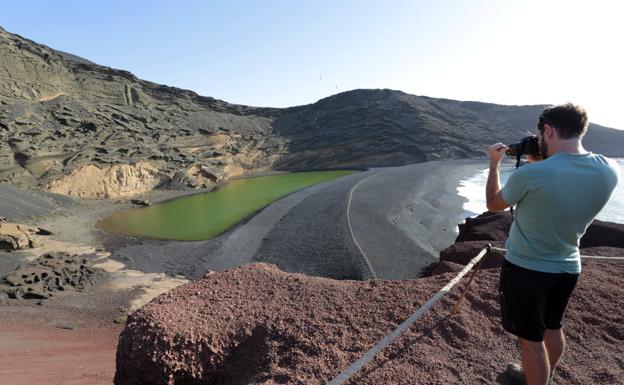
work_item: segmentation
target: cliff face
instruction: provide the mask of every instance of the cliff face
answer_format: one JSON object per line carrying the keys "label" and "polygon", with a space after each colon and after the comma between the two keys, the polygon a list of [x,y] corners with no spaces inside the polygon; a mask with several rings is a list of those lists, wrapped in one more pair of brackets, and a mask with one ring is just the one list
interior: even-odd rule
{"label": "cliff face", "polygon": [[69,175],[53,182],[46,188],[52,192],[77,197],[116,198],[130,196],[147,192],[165,183],[169,182],[170,178],[148,163],[142,161],[132,165],[115,165],[98,167],[93,165],[85,165],[75,170]]}
{"label": "cliff face", "polygon": [[86,165],[104,165],[127,164],[146,161],[167,175],[195,166],[201,167],[219,178],[228,178],[230,174],[271,167],[274,160],[283,150],[284,139],[272,134],[271,121],[280,110],[251,108],[229,104],[212,98],[202,97],[192,92],[139,80],[129,72],[104,67],[35,43],[0,29],[0,154],[0,180],[20,185],[44,187]]}
{"label": "cliff face", "polygon": [[[272,169],[297,170],[344,166],[395,165],[439,159],[485,156],[484,146],[495,141],[512,142],[532,131],[542,106],[508,106],[422,97],[389,90],[356,90],[328,97],[310,105],[283,109],[250,107],[231,104],[188,91],[140,80],[128,72],[98,65],[72,55],[60,52],[0,29],[0,180],[23,186],[44,188],[84,165],[103,166],[147,162],[169,177],[180,171],[202,169],[219,180],[253,171]],[[587,148],[613,156],[624,156],[624,132],[594,125],[586,137]]]}

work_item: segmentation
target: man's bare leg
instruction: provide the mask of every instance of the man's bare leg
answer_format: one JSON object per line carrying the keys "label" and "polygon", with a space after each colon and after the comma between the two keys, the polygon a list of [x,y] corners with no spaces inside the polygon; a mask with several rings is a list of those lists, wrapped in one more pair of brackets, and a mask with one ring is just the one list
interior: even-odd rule
{"label": "man's bare leg", "polygon": [[549,379],[550,369],[549,360],[544,342],[535,342],[519,338],[519,343],[521,351],[521,357],[527,385],[546,385]]}
{"label": "man's bare leg", "polygon": [[565,337],[563,333],[562,329],[546,329],[544,336],[544,342],[547,353],[550,366],[550,377],[552,377],[554,371],[565,349]]}

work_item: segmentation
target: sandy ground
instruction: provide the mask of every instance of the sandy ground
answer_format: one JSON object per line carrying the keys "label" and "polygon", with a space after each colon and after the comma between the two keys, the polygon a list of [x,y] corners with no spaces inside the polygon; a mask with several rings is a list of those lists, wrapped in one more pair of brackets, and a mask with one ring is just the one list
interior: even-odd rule
{"label": "sandy ground", "polygon": [[[110,213],[131,206],[127,201],[70,200],[47,194],[22,192],[4,184],[0,190],[3,199],[0,214],[54,231],[41,248],[15,253],[0,253],[0,274],[6,274],[25,261],[32,259],[45,251],[58,250],[87,254],[95,265],[109,271],[107,280],[90,293],[61,296],[38,305],[32,301],[0,301],[0,319],[9,326],[0,332],[0,362],[11,363],[2,367],[3,384],[38,383],[38,366],[56,374],[45,383],[75,384],[111,383],[116,339],[121,327],[112,320],[136,309],[157,295],[201,275],[207,270],[224,270],[255,260],[268,260],[287,270],[303,271],[313,275],[329,275],[336,271],[348,272],[339,277],[361,278],[366,276],[362,256],[354,244],[346,223],[346,208],[351,195],[351,223],[354,234],[370,258],[377,274],[393,278],[415,275],[421,264],[416,263],[405,273],[396,268],[401,264],[424,257],[431,258],[437,249],[452,243],[455,236],[451,227],[460,221],[462,199],[455,195],[458,182],[484,166],[480,161],[454,161],[408,166],[404,168],[372,170],[314,186],[279,200],[216,239],[200,242],[176,242],[141,240],[105,234],[95,228],[96,222]],[[376,244],[392,239],[393,260],[384,261],[377,257]],[[72,351],[93,352],[95,360],[86,359],[71,371],[66,369],[72,358]],[[154,202],[186,193],[159,192],[145,197]],[[75,330],[58,329],[65,324],[76,325]],[[417,204],[422,199],[430,199],[435,196],[431,204]],[[439,173],[446,175],[444,182],[438,177]],[[441,225],[448,231],[436,231]],[[379,175],[363,181],[374,173]],[[392,181],[401,178],[399,185]],[[24,377],[25,372],[34,377]]]}

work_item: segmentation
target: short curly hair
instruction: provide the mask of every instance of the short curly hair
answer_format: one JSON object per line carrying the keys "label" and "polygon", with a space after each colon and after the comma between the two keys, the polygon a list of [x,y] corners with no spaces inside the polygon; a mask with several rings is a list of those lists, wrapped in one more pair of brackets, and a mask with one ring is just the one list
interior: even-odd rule
{"label": "short curly hair", "polygon": [[562,139],[579,138],[583,136],[587,130],[589,122],[586,110],[581,106],[570,103],[548,107],[540,115],[537,126],[541,133],[543,132],[545,122],[555,128],[558,134]]}

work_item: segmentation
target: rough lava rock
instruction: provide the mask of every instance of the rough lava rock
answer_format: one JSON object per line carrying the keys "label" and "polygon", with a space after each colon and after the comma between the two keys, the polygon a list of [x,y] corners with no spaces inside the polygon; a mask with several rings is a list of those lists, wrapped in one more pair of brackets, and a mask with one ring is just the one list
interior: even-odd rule
{"label": "rough lava rock", "polygon": [[14,272],[0,278],[0,292],[13,299],[43,299],[53,297],[55,293],[73,291],[84,291],[95,285],[105,275],[104,271],[91,265],[87,258],[83,256],[69,254],[61,252],[45,253],[34,261],[26,265],[18,267]]}
{"label": "rough lava rock", "polygon": [[[488,241],[467,241],[465,242],[458,242],[440,251],[440,262],[450,262],[462,265],[466,265],[484,248],[489,244],[497,248],[504,248],[504,242]],[[481,268],[487,269],[490,268],[497,268],[501,266],[504,260],[504,253],[494,250],[487,254],[482,261]]]}
{"label": "rough lava rock", "polygon": [[[487,240],[491,241],[506,242],[513,219],[509,211],[502,212],[485,212],[473,218],[467,218],[463,224],[459,224],[459,234],[456,239],[456,242],[476,241]],[[624,224],[606,222],[598,220],[594,220],[590,225],[580,241],[580,249],[603,246],[609,247],[624,248]]]}
{"label": "rough lava rock", "polygon": [[418,281],[341,281],[282,272],[273,265],[254,263],[227,272],[207,274],[201,279],[180,287],[160,296],[131,315],[118,341],[116,385],[185,384],[251,384],[270,383],[309,384],[329,380],[332,374],[362,351],[409,315],[410,310],[421,305],[440,284],[435,278]]}
{"label": "rough lava rock", "polygon": [[[340,281],[281,272],[274,265],[250,264],[234,270],[212,274],[163,294],[131,315],[119,339],[114,384],[119,385],[242,385],[277,384],[320,385],[326,383],[400,324],[455,276],[455,272],[406,281]],[[498,384],[507,362],[519,359],[516,342],[500,325],[498,299],[498,269],[488,269],[478,275],[457,314],[449,314],[461,291],[458,286],[404,334],[347,382],[348,385],[406,384]],[[599,260],[584,261],[584,271],[567,313],[568,350],[557,372],[556,382],[577,385],[589,384],[604,385],[617,383],[624,375],[620,359],[624,354],[624,336],[621,326],[624,321],[624,307],[618,306],[624,293],[620,278],[624,272],[624,264]]]}
{"label": "rough lava rock", "polygon": [[11,251],[36,247],[40,244],[37,236],[53,234],[50,231],[36,227],[23,224],[5,222],[1,220],[0,225],[0,250]]}
{"label": "rough lava rock", "polygon": [[[459,225],[459,233],[454,244],[440,251],[440,262],[450,262],[462,265],[466,265],[482,249],[489,243],[498,248],[504,248],[513,219],[509,211],[495,213],[486,212],[474,218],[466,218],[465,223]],[[624,248],[624,224],[619,224],[594,220],[580,241],[580,247],[583,255],[592,255],[615,256],[621,255]],[[500,267],[505,258],[501,252],[493,252],[488,255],[483,263],[482,268]],[[435,272],[443,272],[451,268],[446,265],[438,267],[437,262],[427,267],[423,276],[431,275]]]}
{"label": "rough lava rock", "polygon": [[498,241],[503,242],[507,239],[513,218],[508,210],[501,212],[485,212],[473,218],[467,217],[464,223],[458,225],[459,229],[459,234],[454,242],[477,241],[485,240],[490,241]]}
{"label": "rough lava rock", "polygon": [[624,224],[606,222],[598,220],[594,220],[580,241],[580,248],[585,249],[585,248],[605,246],[608,247],[624,248]]}

